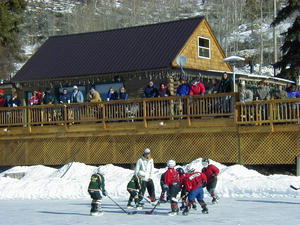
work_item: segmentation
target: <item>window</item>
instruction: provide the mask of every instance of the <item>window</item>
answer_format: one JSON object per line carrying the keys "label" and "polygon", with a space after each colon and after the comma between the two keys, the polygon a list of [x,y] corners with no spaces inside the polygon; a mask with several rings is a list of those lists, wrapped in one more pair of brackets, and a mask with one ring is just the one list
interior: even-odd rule
{"label": "window", "polygon": [[198,56],[202,58],[210,58],[210,40],[207,38],[202,37],[198,37]]}

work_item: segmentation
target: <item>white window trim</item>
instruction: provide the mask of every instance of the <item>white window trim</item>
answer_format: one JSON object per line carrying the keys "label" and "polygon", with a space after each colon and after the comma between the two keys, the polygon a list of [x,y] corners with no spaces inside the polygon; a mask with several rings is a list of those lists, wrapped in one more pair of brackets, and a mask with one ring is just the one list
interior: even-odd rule
{"label": "white window trim", "polygon": [[[197,39],[198,49],[197,47],[198,52],[198,54],[197,52],[199,58],[210,59],[211,59],[211,44],[210,39],[202,36],[198,36]],[[209,48],[204,47],[200,47],[199,42],[199,38],[205,39],[209,41]],[[200,56],[199,53],[199,49],[201,48],[210,50],[209,51],[209,57]]]}

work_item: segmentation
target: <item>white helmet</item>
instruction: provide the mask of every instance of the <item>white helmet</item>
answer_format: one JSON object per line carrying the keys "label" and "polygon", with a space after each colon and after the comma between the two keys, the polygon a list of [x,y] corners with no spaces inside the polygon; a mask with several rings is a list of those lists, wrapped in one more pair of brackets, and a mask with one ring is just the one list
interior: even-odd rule
{"label": "white helmet", "polygon": [[104,171],[102,167],[98,167],[97,172],[99,174],[104,175]]}
{"label": "white helmet", "polygon": [[150,154],[151,152],[152,151],[148,148],[147,147],[144,151],[144,154]]}
{"label": "white helmet", "polygon": [[209,164],[209,159],[207,158],[202,158],[202,165],[203,167],[207,167]]}
{"label": "white helmet", "polygon": [[188,173],[192,173],[195,172],[196,169],[194,165],[190,164],[188,166],[187,164],[186,170]]}
{"label": "white helmet", "polygon": [[176,166],[176,162],[174,160],[171,160],[167,161],[167,167],[170,168],[174,168]]}

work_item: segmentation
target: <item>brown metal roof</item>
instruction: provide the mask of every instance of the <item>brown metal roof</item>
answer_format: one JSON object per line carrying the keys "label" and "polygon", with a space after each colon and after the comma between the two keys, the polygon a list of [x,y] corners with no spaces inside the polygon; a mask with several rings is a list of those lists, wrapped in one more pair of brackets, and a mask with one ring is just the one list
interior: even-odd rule
{"label": "brown metal roof", "polygon": [[168,68],[195,29],[205,17],[196,17],[188,19],[148,25],[126,28],[97,32],[57,36],[50,37],[16,74],[13,79],[15,81],[38,80],[56,78],[113,73],[148,70],[153,69]]}

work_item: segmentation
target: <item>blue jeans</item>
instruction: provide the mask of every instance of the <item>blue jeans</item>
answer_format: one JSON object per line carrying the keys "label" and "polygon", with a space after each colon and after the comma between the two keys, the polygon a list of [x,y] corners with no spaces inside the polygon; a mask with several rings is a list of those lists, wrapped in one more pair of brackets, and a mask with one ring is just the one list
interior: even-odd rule
{"label": "blue jeans", "polygon": [[191,202],[195,200],[196,199],[199,201],[197,202],[202,202],[204,198],[204,194],[202,186],[200,186],[200,187],[190,192],[189,191],[188,198],[189,202]]}

